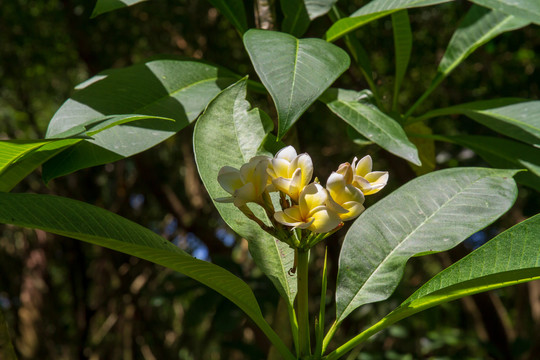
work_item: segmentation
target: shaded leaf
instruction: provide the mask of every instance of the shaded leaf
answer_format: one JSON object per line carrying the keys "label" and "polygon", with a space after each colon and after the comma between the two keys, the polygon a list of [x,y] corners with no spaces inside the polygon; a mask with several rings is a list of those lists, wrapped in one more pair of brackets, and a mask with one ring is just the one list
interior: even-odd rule
{"label": "shaded leaf", "polygon": [[[258,153],[260,147],[271,128],[263,123],[260,109],[249,110],[249,104],[246,100],[246,81],[242,80],[224,91],[212,101],[195,126],[194,135],[194,149],[196,161],[201,178],[209,194],[212,199],[229,196],[221,187],[217,180],[218,171],[224,166],[231,166],[238,169]],[[294,253],[287,245],[275,239],[259,228],[257,224],[249,219],[232,204],[213,202],[226,223],[241,236],[248,240],[249,249],[256,263],[271,280],[282,297],[292,306],[296,293],[296,278],[287,274],[288,270],[293,267]],[[263,209],[256,205],[250,204],[253,211],[260,219],[266,219],[266,215]]]}
{"label": "shaded leaf", "polygon": [[452,1],[454,0],[373,0],[346,18],[340,20],[331,26],[329,30],[326,33],[326,40],[332,42],[354,30],[374,20],[391,14],[400,10],[411,8],[421,7],[435,5]]}
{"label": "shaded leaf", "polygon": [[211,4],[221,12],[235,27],[242,35],[248,29],[248,25],[244,5],[242,0],[208,0]]}
{"label": "shaded leaf", "polygon": [[408,66],[412,49],[412,35],[409,18],[407,10],[402,10],[391,14],[394,39],[395,55],[395,77],[393,101],[392,109],[397,109],[399,91]]}
{"label": "shaded leaf", "polygon": [[[419,166],[409,163],[411,167],[415,172],[417,176],[424,175],[435,170],[436,164],[435,144],[433,139],[422,137],[417,137],[411,136],[411,142],[415,145],[418,150],[420,160],[422,164]],[[406,134],[414,134],[431,135],[432,131],[431,128],[422,123],[415,123],[405,127]]]}
{"label": "shaded leaf", "polygon": [[329,12],[332,7],[338,0],[303,0],[308,13],[311,20],[312,20]]}
{"label": "shaded leaf", "polygon": [[141,2],[145,1],[147,0],[97,0],[91,16],[93,18],[101,14],[122,8],[134,5]]}
{"label": "shaded leaf", "polygon": [[491,165],[496,167],[514,169],[527,169],[527,172],[521,172],[516,175],[516,181],[539,191],[540,191],[540,149],[517,142],[505,139],[485,136],[464,136],[434,136],[435,139],[454,143],[467,147],[471,149]]}
{"label": "shaded leaf", "polygon": [[434,117],[455,114],[462,114],[502,134],[528,143],[536,146],[540,146],[540,101],[530,101],[525,99],[511,98],[503,98],[490,100],[471,102],[428,112],[416,120],[423,120]]}
{"label": "shaded leaf", "polygon": [[251,29],[244,36],[244,43],[255,69],[261,80],[273,98],[278,114],[278,139],[282,138],[308,107],[349,67],[350,61],[347,53],[338,47],[319,39],[298,39],[288,34],[272,31],[257,30]]}
{"label": "shaded leaf", "polygon": [[284,17],[282,24],[281,30],[290,34],[296,37],[301,37],[306,31],[310,24],[310,18],[303,0],[280,0],[281,7]]}
{"label": "shaded leaf", "polygon": [[501,12],[521,18],[525,19],[536,24],[540,25],[540,2],[533,0],[470,0],[479,5],[497,10]]}
{"label": "shaded leaf", "polygon": [[337,89],[333,89],[329,91],[320,100],[326,102],[331,111],[337,115],[350,125],[358,132],[367,138],[393,154],[403,158],[417,165],[421,165],[416,148],[408,139],[401,125],[370,103],[363,101],[366,97],[364,93],[347,90]]}
{"label": "shaded leaf", "polygon": [[9,224],[38,229],[105,247],[141,258],[180,272],[196,280],[220,293],[242,309],[265,333],[287,359],[294,359],[279,338],[265,320],[253,293],[247,284],[226,270],[214,264],[196,259],[191,256],[150,230],[106,210],[81,202],[66,198],[47,195],[0,193],[0,223]]}
{"label": "shaded leaf", "polygon": [[409,182],[365,211],[353,224],[346,235],[340,255],[336,298],[338,323],[342,321],[351,311],[364,304],[385,300],[393,293],[403,274],[403,270],[408,259],[415,255],[448,250],[463,241],[469,236],[493,222],[511,207],[517,195],[516,185],[512,177],[517,171],[480,168],[454,168],[430,173]]}
{"label": "shaded leaf", "polygon": [[84,168],[116,161],[143,151],[170,137],[196,119],[210,100],[224,88],[237,80],[236,75],[215,66],[192,60],[163,59],[148,61],[144,63],[121,69],[107,71],[80,85],[77,92],[58,110],[49,124],[46,138],[53,138],[74,127],[105,116],[124,114],[135,114],[174,119],[174,122],[165,120],[155,119],[141,120],[133,124],[115,127],[97,134],[90,140],[83,141],[44,164],[43,176],[46,182],[52,179]]}

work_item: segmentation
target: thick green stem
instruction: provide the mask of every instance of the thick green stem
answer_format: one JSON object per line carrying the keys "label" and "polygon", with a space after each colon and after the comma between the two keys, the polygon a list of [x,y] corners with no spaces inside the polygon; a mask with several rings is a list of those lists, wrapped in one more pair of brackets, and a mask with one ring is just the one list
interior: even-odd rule
{"label": "thick green stem", "polygon": [[305,251],[298,249],[296,250],[297,262],[297,302],[298,328],[300,355],[302,357],[310,356],[311,354],[310,339],[309,314],[308,272],[309,250]]}

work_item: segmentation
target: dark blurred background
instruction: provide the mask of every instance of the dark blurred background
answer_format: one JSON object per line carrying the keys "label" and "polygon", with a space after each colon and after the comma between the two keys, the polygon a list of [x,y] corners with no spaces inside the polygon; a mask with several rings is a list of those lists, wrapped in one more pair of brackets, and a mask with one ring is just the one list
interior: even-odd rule
{"label": "dark blurred background", "polygon": [[[38,231],[0,225],[0,306],[12,331],[12,340],[21,359],[186,359],[264,359],[270,346],[260,331],[228,300],[182,275],[130,256]],[[89,19],[95,0],[12,0],[0,2],[0,139],[43,139],[49,119],[73,91],[74,86],[104,69],[128,66],[158,54],[176,54],[212,62],[257,79],[237,31],[206,1],[154,0]],[[273,321],[279,295],[250,259],[246,241],[237,237],[220,219],[200,181],[192,155],[192,125],[153,149],[122,161],[77,172],[44,186],[38,170],[13,191],[63,195],[106,208],[152,229],[200,259],[220,264],[247,281],[253,288],[269,321]],[[460,300],[420,313],[389,328],[345,359],[540,359],[540,282],[534,282]],[[420,108],[420,112],[464,102],[501,97],[540,98],[540,27],[531,26],[504,34],[477,50],[452,74]],[[375,159],[375,170],[390,170],[390,182],[386,189],[368,200],[367,206],[416,176],[406,162],[372,145],[363,147],[355,143],[348,127],[321,104],[313,105],[285,140],[313,157],[318,178],[324,179],[341,163],[370,153]],[[388,301],[364,306],[343,323],[331,346],[341,343],[385,315],[433,275],[506,228],[538,212],[540,200],[536,191],[521,187],[516,205],[503,218],[450,252],[413,259],[408,265],[401,285]],[[406,110],[430,84],[449,39],[470,5],[463,0],[446,5],[410,10],[414,42],[412,58],[398,101]],[[383,18],[362,28],[356,33],[371,57],[375,80],[386,106],[390,104],[394,69],[394,48],[390,18]],[[436,143],[437,168],[460,166],[488,166],[470,150],[454,145]],[[433,120],[429,123],[435,134],[496,134],[464,117]],[[330,273],[328,297],[328,324],[333,320],[335,282],[340,245],[345,230],[328,239]],[[314,249],[310,289],[315,301],[320,293],[320,267],[325,248],[322,244]],[[355,64],[335,85],[359,90],[368,87]],[[314,20],[305,37],[321,37],[332,22],[326,17]],[[348,14],[361,7],[362,1],[341,1],[337,4]],[[251,100],[270,114],[276,114],[267,98],[259,96]],[[253,17],[253,2],[245,1],[249,17]],[[313,314],[318,305],[313,301]]]}

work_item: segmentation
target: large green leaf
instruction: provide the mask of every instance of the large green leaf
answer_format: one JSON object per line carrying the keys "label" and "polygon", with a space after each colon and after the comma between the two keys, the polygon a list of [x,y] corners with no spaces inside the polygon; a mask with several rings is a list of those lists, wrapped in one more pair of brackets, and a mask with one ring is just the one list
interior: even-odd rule
{"label": "large green leaf", "polygon": [[[37,141],[33,144],[37,145],[30,151],[25,152],[23,155],[8,165],[0,169],[0,192],[6,192],[10,191],[21,181],[39,166],[57,154],[79,142],[82,139],[61,139],[63,140],[46,141],[48,142]],[[13,145],[13,142],[0,142],[0,152],[8,145]]]}
{"label": "large green leaf", "polygon": [[473,52],[479,47],[499,35],[505,32],[521,28],[529,24],[527,20],[522,19],[496,11],[473,5],[468,12],[459,27],[453,35],[438,67],[437,73],[430,86],[426,91],[406,113],[405,117],[411,115],[418,105],[423,102],[444,79],[463,61]]}
{"label": "large green leaf", "polygon": [[[116,126],[135,122],[140,120],[153,118],[155,117],[144,115],[118,115],[114,116],[108,116],[90,120],[83,124],[77,125],[57,135],[58,139],[42,140],[33,140],[23,141],[17,140],[0,142],[0,191],[9,191],[23,179],[40,165],[51,158],[86,138],[90,138],[101,132]],[[62,166],[62,162],[57,162],[57,166]],[[165,118],[159,118],[159,120],[172,120]]]}
{"label": "large green leaf", "polygon": [[336,297],[337,307],[337,321],[341,322],[351,311],[364,304],[385,300],[391,295],[401,279],[406,262],[410,257],[420,254],[448,250],[479,230],[490,224],[510,208],[514,202],[517,194],[516,185],[512,177],[517,171],[480,168],[457,168],[434,172],[418,178],[406,184],[365,211],[353,224],[346,235],[340,255]]}
{"label": "large green leaf", "polygon": [[449,2],[454,0],[374,0],[372,1],[355,12],[348,17],[340,20],[331,26],[326,35],[326,40],[332,42],[352,31],[374,20],[391,14],[400,10],[411,8],[421,7],[439,4]]}
{"label": "large green leaf", "polygon": [[338,0],[303,0],[304,3],[310,18],[312,20],[329,12],[334,5]]}
{"label": "large green leaf", "polygon": [[210,100],[224,88],[239,79],[233,74],[215,66],[192,60],[164,59],[151,61],[126,68],[104,72],[80,85],[78,91],[64,103],[51,120],[47,132],[47,138],[55,137],[73,127],[107,115],[130,114],[149,115],[174,119],[174,122],[154,119],[142,120],[132,125],[117,126],[94,136],[92,140],[85,140],[44,164],[43,174],[45,181],[84,168],[116,161],[143,151],[161,142],[186,126],[200,114]]}
{"label": "large green leaf", "polygon": [[536,24],[540,25],[540,3],[536,0],[470,0],[479,5],[497,10],[501,12],[521,18],[525,19]]}
{"label": "large green leaf", "polygon": [[309,26],[310,22],[310,18],[303,0],[280,0],[281,7],[284,17],[282,24],[281,30],[290,34],[296,37],[301,37],[305,32]]}
{"label": "large green leaf", "polygon": [[242,0],[208,0],[211,4],[221,12],[235,27],[242,35],[248,29],[248,25],[244,5]]}
{"label": "large green leaf", "polygon": [[214,264],[196,259],[191,256],[150,230],[106,210],[81,202],[66,198],[47,195],[7,193],[0,193],[0,223],[40,229],[53,233],[105,247],[141,258],[180,272],[196,280],[220,293],[241,308],[265,333],[286,359],[294,359],[279,338],[265,320],[253,293],[247,284],[226,270]]}
{"label": "large green leaf", "polygon": [[393,119],[365,100],[367,93],[338,89],[331,89],[321,98],[333,112],[354,128],[358,132],[370,140],[374,142],[386,150],[417,165],[421,165],[416,147],[410,142],[401,125]]}
{"label": "large green leaf", "polygon": [[[258,109],[249,110],[249,104],[246,100],[246,81],[242,80],[224,91],[210,103],[208,107],[197,123],[194,132],[194,151],[199,173],[206,188],[212,199],[228,196],[217,181],[218,171],[224,166],[231,166],[238,169],[252,157],[256,155],[266,135],[271,129],[272,123],[264,117]],[[296,294],[296,278],[287,274],[288,270],[293,267],[294,253],[287,245],[275,239],[259,228],[257,224],[246,217],[232,204],[213,202],[223,218],[231,228],[248,241],[250,251],[256,263],[275,285],[280,295],[292,305]],[[253,206],[252,210],[261,220],[266,218],[265,212],[259,206]]]}
{"label": "large green leaf", "polygon": [[393,103],[392,107],[394,111],[397,109],[399,91],[408,66],[412,49],[412,35],[409,18],[407,10],[402,10],[391,14],[394,38],[395,56],[395,63],[396,71],[394,87]]}
{"label": "large green leaf", "polygon": [[460,298],[478,293],[540,279],[540,218],[539,214],[514,226],[496,237],[478,249],[438,274],[419,289],[391,313],[328,356],[328,360],[337,359],[339,354],[343,354],[363,342],[371,336],[402,319],[434,306]]}
{"label": "large green leaf", "polygon": [[540,101],[529,101],[525,99],[511,98],[503,98],[490,100],[471,102],[437,110],[431,111],[416,119],[417,121],[439,116],[443,116],[453,114],[462,114],[496,131],[505,135],[528,143],[540,147]]}
{"label": "large green leaf", "polygon": [[91,16],[92,18],[104,13],[112,11],[118,9],[134,5],[141,2],[146,1],[147,0],[97,0]]}
{"label": "large green leaf", "polygon": [[251,29],[244,36],[244,43],[257,73],[274,100],[278,114],[278,138],[282,137],[291,127],[308,107],[349,67],[350,60],[345,51],[320,39],[298,39],[288,34],[273,31],[255,30]]}
{"label": "large green leaf", "polygon": [[521,172],[516,175],[516,181],[540,191],[540,149],[521,143],[505,139],[485,136],[469,136],[464,135],[460,136],[433,136],[434,139],[455,143],[467,147],[471,149],[491,165],[496,167],[514,169],[527,169],[527,172]]}
{"label": "large green leaf", "polygon": [[527,20],[522,19],[496,11],[490,10],[479,6],[473,5],[452,37],[440,63],[438,69],[438,76],[446,76],[458,65],[475,50],[479,47],[495,37],[505,32],[518,29],[529,24]]}

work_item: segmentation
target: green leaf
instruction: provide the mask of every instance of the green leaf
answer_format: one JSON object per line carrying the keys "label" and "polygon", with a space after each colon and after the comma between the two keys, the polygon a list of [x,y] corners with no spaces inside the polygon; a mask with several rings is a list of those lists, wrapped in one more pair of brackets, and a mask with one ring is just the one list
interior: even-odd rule
{"label": "green leaf", "polygon": [[338,323],[355,309],[364,304],[385,300],[390,296],[400,281],[407,260],[414,255],[448,250],[461,242],[469,236],[493,222],[511,207],[517,197],[517,187],[512,177],[517,171],[480,168],[456,168],[434,172],[418,178],[406,184],[365,211],[353,224],[346,235],[340,255],[336,297]]}
{"label": "green leaf", "polygon": [[402,10],[391,14],[392,18],[393,33],[394,37],[396,74],[395,79],[394,88],[393,103],[392,107],[395,112],[397,108],[399,91],[408,66],[412,49],[412,35],[409,18],[407,10]]}
{"label": "green leaf", "polygon": [[244,5],[242,0],[208,0],[211,4],[223,14],[235,27],[238,31],[242,34],[247,31],[248,25]]}
{"label": "green leaf", "polygon": [[540,149],[517,142],[505,139],[483,136],[434,136],[435,140],[440,140],[455,143],[471,149],[491,165],[496,167],[514,169],[522,169],[524,168],[530,171],[520,173],[516,175],[516,181],[539,191],[540,191]]}
{"label": "green leaf", "polygon": [[[415,145],[418,150],[420,160],[422,164],[419,166],[409,163],[409,164],[417,176],[424,175],[435,170],[436,164],[436,156],[434,139],[422,137],[414,137],[414,135],[411,138],[411,142]],[[432,129],[423,123],[416,123],[409,125],[404,128],[407,134],[412,134],[432,135]]]}
{"label": "green leaf", "polygon": [[115,127],[97,134],[90,140],[85,140],[70,149],[68,153],[62,153],[44,165],[43,177],[46,182],[54,178],[85,168],[116,161],[143,151],[170,137],[196,119],[211,99],[225,87],[236,81],[238,77],[230,72],[221,68],[193,60],[163,59],[153,60],[126,68],[107,71],[80,85],[77,92],[63,104],[51,120],[47,132],[47,138],[53,138],[74,127],[105,116],[124,114],[135,114],[174,119],[175,121],[156,119],[141,120],[133,124]]}
{"label": "green leaf", "polygon": [[529,22],[497,11],[493,11],[476,5],[473,5],[468,12],[459,27],[453,35],[439,65],[437,73],[430,86],[426,91],[406,113],[405,118],[409,117],[414,111],[453,70],[473,52],[479,47],[499,35],[505,32],[518,29],[529,24]]}
{"label": "green leaf", "polygon": [[421,165],[416,147],[408,139],[402,127],[393,119],[371,104],[362,100],[366,98],[365,93],[339,89],[330,89],[333,91],[327,91],[322,99],[333,112],[350,125],[358,132],[391,153],[417,165]]}
{"label": "green leaf", "polygon": [[439,65],[437,77],[446,76],[476,49],[495,37],[505,32],[518,29],[529,24],[529,22],[497,11],[493,11],[479,6],[473,5],[456,31],[453,35]]}
{"label": "green leaf", "polygon": [[531,144],[540,147],[540,101],[532,101],[524,99],[512,98],[503,98],[490,100],[471,102],[437,110],[431,111],[416,119],[421,121],[429,118],[454,114],[462,114],[502,134]]}
{"label": "green leaf", "polygon": [[105,247],[144,259],[182,273],[213,289],[230,300],[244,311],[265,333],[287,359],[294,359],[279,338],[265,320],[253,293],[247,284],[226,270],[214,264],[196,259],[191,256],[150,230],[117,215],[95,206],[70,199],[48,195],[0,193],[0,223],[9,224],[38,229]]}
{"label": "green leaf", "polygon": [[[21,181],[39,166],[49,159],[82,140],[80,139],[63,139],[61,140],[49,141],[35,148],[31,151],[27,152],[22,156],[4,168],[0,169],[0,192],[9,192]],[[4,142],[0,142],[0,150],[3,146]]]}
{"label": "green leaf", "polygon": [[434,306],[467,296],[512,285],[540,279],[540,236],[540,215],[537,215],[514,226],[496,237],[481,247],[438,274],[419,289],[390,314],[345,344],[327,357],[328,360],[333,360],[357,346],[373,335],[402,319]]}
{"label": "green leaf", "polygon": [[540,2],[533,0],[470,0],[479,5],[497,10],[501,12],[521,18],[525,19],[538,25],[540,25]]}
{"label": "green leaf", "polygon": [[374,0],[353,13],[350,17],[342,19],[332,25],[326,34],[326,40],[332,42],[338,39],[352,31],[372,21],[391,14],[400,10],[411,8],[421,7],[434,5],[449,2],[454,0]]}
{"label": "green leaf", "polygon": [[[224,166],[231,166],[238,169],[251,158],[256,155],[266,135],[271,129],[261,121],[263,117],[259,109],[249,110],[249,104],[246,100],[246,81],[242,80],[225,90],[210,103],[208,107],[195,126],[194,135],[194,149],[196,161],[201,178],[211,198],[214,199],[230,195],[222,189],[217,180],[218,171]],[[238,234],[248,240],[249,249],[256,263],[271,280],[282,297],[292,306],[296,293],[296,278],[287,274],[288,270],[293,267],[294,253],[287,245],[275,239],[259,228],[257,224],[248,218],[232,204],[219,203],[214,201],[215,205],[225,222]],[[261,219],[266,219],[265,211],[257,205],[250,206],[254,213]]]}
{"label": "green leaf", "polygon": [[[113,127],[145,119],[157,118],[156,117],[144,115],[117,115],[113,116],[108,116],[90,120],[83,124],[75,126],[59,134],[54,138],[49,140],[13,141],[4,141],[0,142],[0,179],[2,180],[0,184],[0,191],[4,192],[9,191],[34,170],[46,161],[70,147],[78,143],[84,139],[97,134]],[[10,161],[4,162],[14,150],[18,155]],[[158,119],[163,120],[172,121],[172,119],[159,117]],[[60,162],[56,162],[60,166],[64,165]]]}
{"label": "green leaf", "polygon": [[312,20],[325,14],[328,13],[338,0],[303,0],[304,3],[310,18]]}
{"label": "green leaf", "polygon": [[350,65],[350,60],[346,52],[338,47],[319,39],[299,39],[287,34],[273,31],[255,30],[251,29],[244,36],[244,43],[257,73],[273,98],[278,114],[278,139],[282,138],[303,113]]}
{"label": "green leaf", "polygon": [[134,5],[141,2],[145,1],[147,0],[97,0],[91,16],[93,18],[101,14],[112,11],[118,9]]}
{"label": "green leaf", "polygon": [[310,24],[310,18],[303,0],[280,0],[281,7],[284,17],[282,24],[281,30],[290,34],[296,37],[301,37],[306,31]]}

